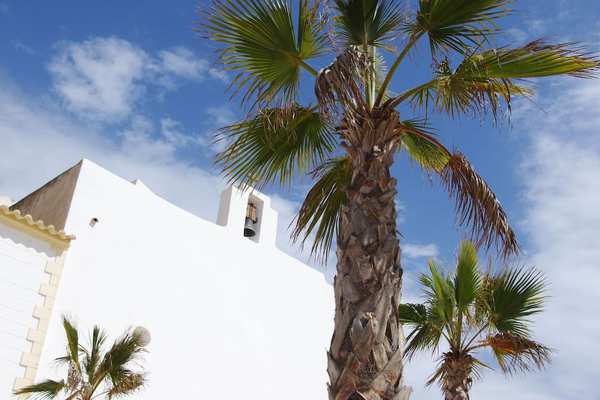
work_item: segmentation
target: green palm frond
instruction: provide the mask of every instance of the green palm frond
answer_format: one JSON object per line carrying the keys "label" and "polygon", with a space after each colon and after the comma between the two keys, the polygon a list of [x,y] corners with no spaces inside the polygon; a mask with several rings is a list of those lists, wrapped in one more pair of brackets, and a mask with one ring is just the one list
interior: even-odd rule
{"label": "green palm frond", "polygon": [[420,0],[418,10],[414,21],[405,28],[413,36],[425,34],[429,37],[431,50],[434,54],[440,50],[453,50],[463,53],[468,52],[470,48],[479,46],[499,31],[495,21],[511,13],[510,6],[513,0]]}
{"label": "green palm frond", "polygon": [[481,278],[478,269],[478,260],[476,248],[471,241],[463,241],[460,246],[456,271],[454,278],[455,299],[457,307],[460,312],[464,312],[475,300],[481,284]]}
{"label": "green palm frond", "polygon": [[404,352],[404,356],[410,359],[419,351],[430,350],[436,351],[439,346],[443,327],[439,324],[439,320],[432,317],[431,312],[424,304],[401,304],[398,309],[398,314],[399,322],[405,326],[412,328],[406,338],[406,346]]}
{"label": "green palm frond", "polygon": [[457,70],[457,74],[467,75],[475,79],[487,79],[491,78],[500,79],[511,79],[534,78],[561,75],[569,75],[582,78],[592,77],[599,67],[599,60],[595,55],[587,53],[581,48],[572,43],[549,44],[541,40],[536,40],[522,47],[514,48],[504,48],[488,50],[466,58]]}
{"label": "green palm frond", "polygon": [[350,181],[351,173],[350,161],[346,158],[335,158],[326,162],[314,172],[314,176],[317,180],[307,195],[294,222],[295,226],[292,235],[294,242],[301,238],[302,245],[314,232],[314,239],[311,249],[312,254],[325,261],[338,232],[341,216],[341,211],[347,200],[345,189]]}
{"label": "green palm frond", "polygon": [[96,370],[101,359],[101,356],[103,345],[106,340],[106,335],[98,326],[94,326],[90,340],[91,347],[89,351],[84,349],[85,358],[83,362],[84,368],[89,380],[92,381],[94,378],[94,374]]}
{"label": "green palm frond", "polygon": [[80,350],[79,339],[79,335],[77,329],[67,316],[63,316],[63,327],[67,340],[67,356],[69,360],[69,364],[80,372],[79,355]]}
{"label": "green palm frond", "polygon": [[105,354],[97,369],[95,380],[97,382],[101,380],[106,376],[110,377],[114,384],[118,383],[119,378],[124,375],[126,369],[126,365],[138,359],[142,354],[146,352],[145,347],[140,341],[140,338],[133,333],[127,331],[121,338],[117,339],[111,347]]}
{"label": "green palm frond", "polygon": [[336,138],[332,129],[315,109],[295,105],[287,108],[273,108],[260,111],[254,117],[221,129],[220,135],[231,143],[225,150],[217,155],[216,161],[222,168],[222,173],[233,183],[259,186],[266,183],[275,182],[284,185],[290,183],[293,176],[307,172],[325,160],[335,148]]}
{"label": "green palm frond", "polygon": [[24,387],[19,389],[14,392],[15,395],[24,395],[31,399],[53,399],[57,397],[61,391],[67,388],[64,381],[47,380],[42,382]]}
{"label": "green palm frond", "polygon": [[428,302],[434,316],[445,325],[449,324],[454,317],[455,301],[452,285],[453,287],[452,281],[448,278],[443,276],[439,268],[433,260],[429,260],[428,264],[430,273],[430,276],[422,275],[421,283],[429,289],[427,302]]}
{"label": "green palm frond", "polygon": [[401,2],[397,0],[335,0],[337,10],[339,14],[335,19],[338,30],[338,36],[342,38],[343,42],[346,46],[369,46],[384,47],[401,32],[405,19],[405,14],[401,6]]}
{"label": "green palm frond", "polygon": [[545,295],[546,283],[543,275],[534,269],[511,269],[494,278],[491,282],[491,288],[487,302],[490,308],[491,324],[498,332],[524,337],[528,336],[528,327],[529,317],[542,312]]}
{"label": "green palm frond", "polygon": [[400,133],[400,138],[401,148],[406,150],[411,159],[415,161],[420,167],[428,171],[440,173],[447,164],[450,157],[449,151],[436,139],[429,126],[422,120],[405,120],[400,123],[398,129]]}
{"label": "green palm frond", "polygon": [[278,99],[287,103],[294,99],[298,88],[301,68],[303,68],[316,76],[316,71],[305,62],[321,54],[326,50],[324,35],[318,13],[318,1],[310,6],[308,0],[299,1],[297,22],[295,25],[291,1],[231,0],[213,0],[202,28],[207,34],[208,38],[221,44],[221,60],[226,70],[231,71],[236,75],[231,84],[235,92],[245,89],[244,100],[253,98],[260,102],[270,102]]}
{"label": "green palm frond", "polygon": [[501,254],[506,257],[519,252],[519,246],[517,242],[515,233],[509,225],[507,215],[490,187],[477,173],[466,158],[461,153],[455,153],[450,158],[447,164],[441,172],[440,177],[449,194],[455,198],[459,224],[470,226],[472,236],[475,240],[477,245],[489,248],[495,245]]}
{"label": "green palm frond", "polygon": [[435,79],[406,92],[391,101],[394,106],[405,100],[410,100],[419,107],[432,107],[438,111],[445,112],[452,116],[466,112],[485,113],[488,109],[495,118],[498,110],[504,103],[510,111],[513,97],[533,95],[533,90],[520,83],[522,79],[526,79],[560,75],[570,75],[578,77],[591,77],[598,69],[600,65],[597,58],[568,43],[553,45],[547,44],[542,41],[534,41],[522,47],[516,48],[504,48],[488,50],[467,56],[454,71],[446,59],[439,63]]}
{"label": "green palm frond", "polygon": [[542,369],[550,362],[551,353],[551,349],[541,344],[526,338],[520,336],[507,333],[503,333],[488,337],[482,342],[486,345],[491,348],[494,355],[501,369],[504,373],[510,374],[519,371],[527,372],[533,368]]}

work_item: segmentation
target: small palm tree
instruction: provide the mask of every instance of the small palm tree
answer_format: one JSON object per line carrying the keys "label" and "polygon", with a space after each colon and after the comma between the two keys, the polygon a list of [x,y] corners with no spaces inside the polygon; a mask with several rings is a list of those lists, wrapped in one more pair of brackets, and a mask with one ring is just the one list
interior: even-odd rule
{"label": "small palm tree", "polygon": [[447,400],[468,400],[473,378],[479,376],[479,368],[488,366],[475,356],[477,352],[487,349],[491,350],[501,370],[506,373],[522,370],[528,370],[533,367],[541,368],[549,361],[550,351],[547,347],[536,342],[531,339],[529,326],[531,322],[528,318],[543,311],[545,284],[543,276],[534,270],[508,269],[496,274],[482,274],[479,269],[476,248],[470,241],[461,243],[455,274],[445,277],[433,261],[429,262],[430,274],[423,274],[419,280],[424,290],[425,300],[424,304],[400,304],[399,309],[399,319],[402,324],[413,328],[407,337],[406,356],[411,357],[418,351],[438,351],[443,341],[449,348],[442,356],[438,367],[427,383],[439,382]]}
{"label": "small palm tree", "polygon": [[55,360],[68,368],[66,380],[57,381],[53,380],[48,380],[19,389],[14,394],[37,399],[53,399],[63,392],[66,400],[89,400],[98,398],[102,396],[109,399],[125,396],[133,393],[142,388],[145,383],[145,374],[130,369],[145,351],[150,339],[149,331],[140,327],[126,332],[105,352],[104,345],[107,338],[105,333],[96,325],[90,335],[90,348],[85,348],[80,344],[78,331],[73,324],[67,317],[63,317],[63,325],[67,340],[66,355]]}
{"label": "small palm tree", "polygon": [[[325,257],[335,242],[337,270],[334,286],[336,304],[334,330],[328,354],[329,391],[331,400],[346,400],[354,394],[370,400],[388,400],[406,397],[408,390],[402,384],[402,338],[395,310],[400,302],[402,272],[396,214],[397,181],[392,168],[397,155],[403,152],[440,182],[455,200],[460,222],[473,233],[473,240],[485,248],[495,246],[505,257],[518,252],[518,243],[505,212],[492,190],[463,153],[448,150],[423,117],[437,112],[454,116],[469,114],[498,114],[502,106],[509,110],[513,99],[533,94],[526,80],[559,75],[586,77],[596,74],[599,64],[597,58],[572,43],[552,44],[539,40],[515,46],[495,46],[502,31],[499,20],[513,12],[511,0],[210,0],[199,29],[219,46],[220,61],[232,75],[231,90],[240,94],[249,111],[245,119],[223,129],[220,136],[227,139],[227,148],[216,157],[224,175],[233,183],[258,187],[265,184],[289,185],[297,174],[311,173],[314,183],[301,206],[293,233],[294,239],[314,238],[313,253]],[[409,59],[430,75],[415,86],[398,71]],[[411,3],[415,12],[405,12],[405,3]],[[427,51],[414,51],[424,44]]]}

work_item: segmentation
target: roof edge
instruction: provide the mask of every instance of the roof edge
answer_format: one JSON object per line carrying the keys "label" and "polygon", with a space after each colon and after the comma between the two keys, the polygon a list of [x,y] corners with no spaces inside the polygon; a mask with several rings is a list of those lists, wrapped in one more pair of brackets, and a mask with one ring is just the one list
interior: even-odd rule
{"label": "roof edge", "polygon": [[19,210],[10,210],[6,205],[0,205],[0,214],[20,223],[35,229],[37,231],[68,244],[71,241],[75,239],[75,236],[66,234],[63,230],[58,230],[52,225],[47,225],[41,220],[35,220],[31,215],[27,214],[23,215]]}

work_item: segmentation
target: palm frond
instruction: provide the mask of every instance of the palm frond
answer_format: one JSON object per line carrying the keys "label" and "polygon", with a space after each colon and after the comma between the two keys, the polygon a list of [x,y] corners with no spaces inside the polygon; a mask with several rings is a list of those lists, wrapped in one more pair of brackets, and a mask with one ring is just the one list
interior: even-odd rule
{"label": "palm frond", "polygon": [[468,52],[470,48],[479,46],[499,31],[495,21],[511,13],[510,6],[513,0],[420,0],[418,10],[414,22],[407,26],[406,30],[413,35],[428,34],[431,49],[433,54],[439,51],[452,50],[463,53]]}
{"label": "palm frond", "polygon": [[405,100],[411,100],[416,106],[427,108],[430,104],[436,111],[445,112],[452,116],[469,112],[483,114],[489,110],[496,119],[500,106],[505,105],[510,112],[513,97],[533,95],[533,91],[519,82],[524,79],[561,75],[568,75],[585,78],[594,76],[600,65],[598,58],[569,43],[551,45],[539,40],[518,48],[504,48],[488,50],[467,56],[454,71],[446,58],[438,64],[435,78],[431,81],[410,90],[392,100],[390,104],[394,106]]}
{"label": "palm frond", "polygon": [[123,369],[118,375],[118,377],[113,379],[113,384],[110,388],[107,393],[108,398],[110,399],[128,396],[133,393],[140,390],[144,385],[146,380],[144,374],[135,373],[125,369]]}
{"label": "palm frond", "polygon": [[495,119],[497,117],[498,111],[504,104],[510,111],[513,97],[518,96],[530,96],[533,92],[525,86],[515,83],[509,79],[492,77],[464,68],[464,62],[456,71],[452,71],[447,60],[443,60],[438,66],[435,77],[432,81],[408,91],[394,99],[390,104],[395,105],[409,98],[417,107],[426,109],[430,106],[438,112],[444,112],[453,117],[463,113],[484,114],[489,110]]}
{"label": "palm frond", "polygon": [[63,327],[67,340],[67,356],[69,359],[69,364],[80,372],[79,355],[80,348],[79,341],[79,335],[77,329],[67,316],[63,316]]}
{"label": "palm frond", "polygon": [[487,184],[477,173],[465,157],[459,153],[454,153],[440,174],[442,181],[451,196],[456,199],[456,208],[460,225],[467,225],[471,227],[471,233],[477,244],[489,248],[494,245],[502,255],[506,257],[519,252],[519,247],[514,232],[510,226],[505,212],[495,195]]}
{"label": "palm frond", "polygon": [[398,311],[399,322],[407,326],[412,328],[406,338],[406,346],[404,352],[404,356],[410,359],[419,351],[428,350],[432,350],[435,352],[438,347],[441,338],[442,326],[439,325],[439,319],[434,317],[424,304],[400,304]]}
{"label": "palm frond", "polygon": [[335,0],[337,10],[339,14],[335,19],[337,27],[337,33],[346,46],[368,46],[385,47],[387,43],[401,33],[405,19],[405,14],[399,0]]}
{"label": "palm frond", "polygon": [[97,368],[100,361],[103,345],[106,340],[106,334],[98,326],[94,326],[90,340],[91,347],[89,351],[88,350],[84,351],[85,357],[83,364],[85,370],[90,382],[94,379],[94,374]]}
{"label": "palm frond", "polygon": [[463,241],[460,246],[454,282],[455,298],[457,308],[462,312],[474,302],[481,283],[481,278],[478,269],[478,261],[476,248],[471,241]]}
{"label": "palm frond", "polygon": [[491,348],[501,369],[504,373],[511,374],[518,371],[526,372],[534,368],[543,369],[550,361],[551,353],[551,349],[541,344],[526,338],[520,336],[507,333],[503,333],[487,337],[483,343]]}
{"label": "palm frond", "polygon": [[499,332],[524,337],[528,336],[528,318],[543,311],[543,305],[545,297],[546,281],[542,273],[534,269],[509,269],[491,280],[491,288],[487,302],[490,308],[490,321],[495,329]]}
{"label": "palm frond", "polygon": [[365,53],[351,47],[345,49],[330,65],[324,68],[319,73],[315,85],[315,92],[321,113],[326,119],[330,119],[335,116],[348,113],[365,111],[368,107],[364,93],[364,76],[373,73],[374,64]]}
{"label": "palm frond", "polygon": [[422,120],[405,120],[400,123],[398,129],[400,137],[401,148],[406,150],[409,156],[422,168],[429,171],[440,173],[447,164],[450,157],[450,153],[435,137],[431,131],[429,126]]}
{"label": "palm frond", "polygon": [[212,0],[202,27],[208,38],[223,45],[220,58],[225,69],[236,74],[232,84],[235,94],[244,88],[245,92],[243,100],[254,98],[259,102],[270,102],[278,99],[284,102],[292,101],[295,97],[298,87],[301,67],[317,74],[306,62],[324,52],[326,38],[323,33],[318,13],[318,4],[310,6],[308,0],[300,0],[297,24],[295,27],[291,1],[234,0]]}
{"label": "palm frond", "polygon": [[102,379],[108,375],[113,382],[118,382],[119,377],[123,375],[127,364],[134,361],[139,358],[142,354],[146,352],[145,347],[140,341],[140,337],[130,332],[126,332],[121,338],[117,339],[111,347],[105,354],[96,371],[95,381]]}
{"label": "palm frond", "polygon": [[335,148],[336,138],[333,130],[314,109],[295,105],[287,108],[272,108],[259,111],[254,117],[226,127],[221,130],[220,136],[232,142],[225,150],[217,155],[216,161],[222,168],[222,172],[230,182],[256,186],[277,181],[281,185],[288,184],[296,173],[305,173],[321,163]]}
{"label": "palm frond", "polygon": [[66,386],[64,381],[47,380],[42,382],[24,387],[19,389],[14,392],[15,395],[25,395],[31,399],[55,399]]}
{"label": "palm frond", "polygon": [[517,48],[504,48],[488,50],[466,58],[457,70],[457,74],[468,75],[473,79],[513,79],[534,78],[561,75],[569,75],[581,78],[588,78],[593,76],[600,66],[598,56],[586,52],[575,43],[569,43],[549,44],[542,40],[537,40]]}
{"label": "palm frond", "polygon": [[421,283],[427,285],[430,291],[428,301],[432,312],[444,325],[448,324],[453,320],[455,303],[454,294],[452,288],[452,282],[440,272],[439,268],[433,260],[429,260],[428,264],[430,272],[430,275],[426,279],[422,278]]}
{"label": "palm frond", "polygon": [[345,189],[350,181],[351,173],[350,161],[346,158],[336,158],[328,161],[314,171],[314,176],[317,180],[308,193],[294,221],[294,229],[291,236],[295,242],[302,237],[302,245],[314,234],[314,239],[311,249],[311,254],[315,255],[324,261],[330,251],[333,241],[339,230],[342,208],[346,203],[347,199]]}

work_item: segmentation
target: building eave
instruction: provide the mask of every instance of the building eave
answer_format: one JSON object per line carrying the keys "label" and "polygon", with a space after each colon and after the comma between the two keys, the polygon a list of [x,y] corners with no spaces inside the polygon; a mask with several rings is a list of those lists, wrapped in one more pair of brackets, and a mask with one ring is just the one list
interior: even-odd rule
{"label": "building eave", "polygon": [[52,225],[47,225],[41,220],[36,220],[29,214],[24,215],[18,210],[11,210],[8,206],[0,205],[0,215],[21,225],[34,230],[49,239],[60,242],[65,246],[68,246],[71,241],[75,239],[75,236],[67,234],[63,230],[58,230]]}

